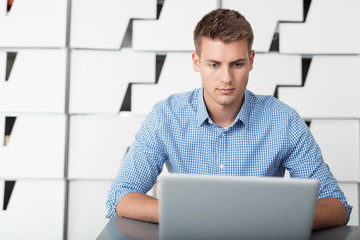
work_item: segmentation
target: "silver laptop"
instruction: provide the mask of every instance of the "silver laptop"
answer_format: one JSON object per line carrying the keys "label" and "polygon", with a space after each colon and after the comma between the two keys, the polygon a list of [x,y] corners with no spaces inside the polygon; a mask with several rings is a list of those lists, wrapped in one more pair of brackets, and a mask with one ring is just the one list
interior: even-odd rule
{"label": "silver laptop", "polygon": [[161,240],[192,239],[310,239],[312,226],[319,186],[319,181],[308,179],[289,179],[270,177],[257,177],[190,175],[171,174],[160,179],[160,215],[159,234]]}

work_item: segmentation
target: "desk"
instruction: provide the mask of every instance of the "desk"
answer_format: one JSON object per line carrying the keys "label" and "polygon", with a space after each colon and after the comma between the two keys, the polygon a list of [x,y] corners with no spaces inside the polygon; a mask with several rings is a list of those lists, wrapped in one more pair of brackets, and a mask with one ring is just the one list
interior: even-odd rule
{"label": "desk", "polygon": [[[143,222],[124,218],[120,217],[112,218],[110,220],[98,237],[97,240],[158,240],[159,232],[158,234],[159,225],[157,224]],[[316,231],[312,231],[311,240],[360,240],[360,227],[356,226],[342,226],[333,228]]]}

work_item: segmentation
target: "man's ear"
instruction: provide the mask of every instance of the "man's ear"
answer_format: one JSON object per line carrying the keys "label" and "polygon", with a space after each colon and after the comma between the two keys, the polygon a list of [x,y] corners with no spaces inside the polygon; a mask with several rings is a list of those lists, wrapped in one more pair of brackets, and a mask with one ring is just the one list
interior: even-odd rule
{"label": "man's ear", "polygon": [[199,72],[200,70],[200,57],[195,50],[192,54],[192,58],[193,68],[195,72]]}
{"label": "man's ear", "polygon": [[249,70],[250,72],[253,68],[253,66],[255,54],[254,50],[251,50],[250,54],[249,55]]}

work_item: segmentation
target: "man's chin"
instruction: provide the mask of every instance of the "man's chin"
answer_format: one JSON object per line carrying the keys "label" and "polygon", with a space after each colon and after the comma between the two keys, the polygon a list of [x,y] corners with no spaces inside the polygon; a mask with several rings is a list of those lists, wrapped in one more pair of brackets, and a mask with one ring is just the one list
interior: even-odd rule
{"label": "man's chin", "polygon": [[223,96],[219,98],[218,99],[217,103],[222,106],[224,106],[224,107],[237,105],[237,102],[239,106],[240,105],[242,104],[242,100],[241,102],[240,99],[238,99],[233,96]]}

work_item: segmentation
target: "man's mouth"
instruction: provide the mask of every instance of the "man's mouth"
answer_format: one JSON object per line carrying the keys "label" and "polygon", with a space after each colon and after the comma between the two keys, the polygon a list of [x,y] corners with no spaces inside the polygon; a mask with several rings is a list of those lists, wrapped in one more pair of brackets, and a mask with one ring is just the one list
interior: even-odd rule
{"label": "man's mouth", "polygon": [[234,88],[220,88],[216,89],[222,94],[226,94],[224,95],[232,93],[234,90]]}

